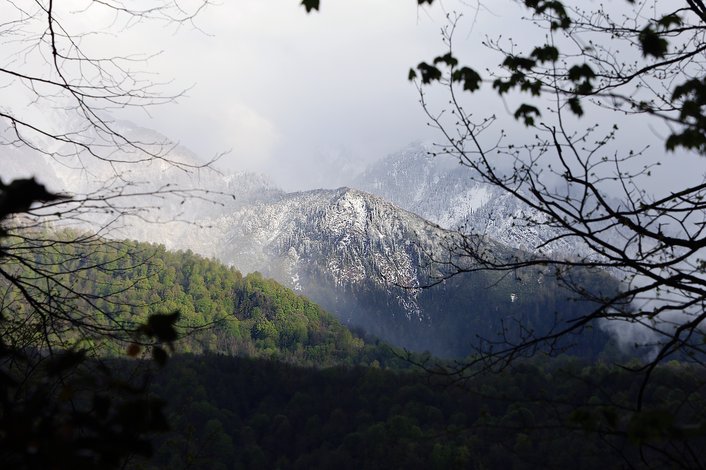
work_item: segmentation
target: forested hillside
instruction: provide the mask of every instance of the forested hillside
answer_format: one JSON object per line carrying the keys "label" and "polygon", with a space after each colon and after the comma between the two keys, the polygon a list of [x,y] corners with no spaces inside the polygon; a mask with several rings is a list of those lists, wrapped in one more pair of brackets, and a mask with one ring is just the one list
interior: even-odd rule
{"label": "forested hillside", "polygon": [[[92,245],[56,244],[44,247],[35,254],[38,264],[49,267],[63,274],[55,274],[59,281],[52,295],[72,301],[77,310],[93,316],[98,324],[115,325],[126,331],[136,328],[152,314],[178,312],[180,316],[177,325],[180,335],[174,350],[183,353],[216,352],[220,354],[268,358],[300,365],[327,366],[338,364],[367,364],[373,361],[402,363],[389,347],[371,339],[367,343],[360,334],[353,333],[332,316],[304,297],[257,273],[244,276],[238,271],[217,261],[204,258],[189,251],[169,252],[163,246],[136,242],[100,240]],[[111,338],[75,337],[73,344],[83,348],[87,343],[110,355],[123,353],[129,345]],[[26,272],[30,287],[41,288],[42,278],[32,281],[32,273]],[[19,292],[12,290],[19,300]],[[27,269],[18,265],[14,269]]]}
{"label": "forested hillside", "polygon": [[[353,333],[309,300],[256,273],[246,276],[220,263],[186,252],[170,252],[160,245],[99,240],[90,247],[58,243],[36,250],[37,264],[57,269],[57,295],[85,294],[74,299],[97,316],[98,324],[119,324],[128,332],[155,313],[180,311],[178,327],[182,335],[167,366],[158,373],[145,362],[121,359],[126,347],[135,356],[135,345],[108,338],[90,344],[103,356],[119,356],[107,361],[120,377],[126,371],[125,382],[150,383],[149,396],[164,404],[171,431],[154,436],[151,459],[136,458],[129,462],[136,468],[439,468],[583,468],[666,465],[674,458],[699,465],[704,441],[704,377],[698,367],[676,362],[654,369],[646,388],[643,375],[608,363],[538,356],[531,360],[519,360],[495,374],[485,374],[483,364],[455,373],[429,357],[410,356],[404,360],[390,347]],[[75,347],[85,348],[93,338],[75,337]],[[415,361],[424,362],[431,370],[423,371],[414,368]],[[23,273],[31,286],[31,273]]]}
{"label": "forested hillside", "polygon": [[[599,299],[613,295],[619,288],[618,281],[602,271],[584,267],[567,270],[546,269],[540,266],[511,269],[481,269],[474,259],[481,253],[491,256],[496,266],[518,259],[528,261],[535,255],[483,237],[462,238],[437,226],[378,197],[348,188],[318,190],[284,195],[278,199],[255,204],[213,221],[213,225],[227,228],[223,250],[217,254],[218,258],[245,271],[259,271],[304,294],[348,325],[362,328],[388,342],[417,351],[429,351],[438,356],[460,359],[476,351],[481,342],[494,342],[502,337],[512,342],[528,332],[538,337],[563,328],[600,305]],[[597,324],[589,324],[593,331],[560,341],[559,348],[573,347],[572,353],[596,357],[610,338]]]}
{"label": "forested hillside", "polygon": [[[74,244],[54,244],[44,247],[35,254],[38,264],[54,267],[61,282],[50,296],[71,299],[83,313],[126,330],[134,329],[151,314],[180,312],[178,352],[209,352],[275,359],[303,365],[368,364],[381,354],[391,360],[394,354],[382,352],[387,348],[367,343],[362,339],[371,332],[395,346],[411,348],[415,352],[431,351],[442,357],[464,357],[481,341],[513,341],[532,330],[535,334],[548,332],[593,307],[592,302],[576,302],[550,275],[540,270],[525,270],[513,275],[493,276],[472,272],[454,277],[431,289],[417,289],[410,294],[400,287],[391,284],[380,286],[380,279],[362,279],[342,297],[334,296],[329,288],[334,282],[322,272],[309,273],[310,282],[318,288],[312,292],[313,297],[354,316],[337,319],[307,298],[258,273],[246,275],[213,259],[207,259],[188,251],[167,251],[164,246],[131,241],[100,240],[78,249]],[[566,347],[572,354],[594,358],[600,356],[610,345],[607,334],[599,328],[592,328],[557,343],[555,349],[561,351]],[[576,270],[571,281],[590,292],[615,287],[615,282],[607,276]],[[400,318],[399,305],[390,295],[398,291],[413,296],[414,305],[434,313],[434,317]],[[96,342],[113,354],[124,351],[127,344],[92,337],[74,338]],[[350,325],[359,325],[366,329],[351,334]],[[41,293],[41,276],[34,287]]]}

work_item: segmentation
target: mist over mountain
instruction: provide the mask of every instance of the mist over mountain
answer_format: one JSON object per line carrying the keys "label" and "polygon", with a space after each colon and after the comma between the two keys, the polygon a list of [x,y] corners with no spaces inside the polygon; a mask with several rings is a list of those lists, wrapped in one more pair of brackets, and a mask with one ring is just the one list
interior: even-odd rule
{"label": "mist over mountain", "polygon": [[[214,256],[247,272],[259,271],[306,295],[350,325],[358,326],[393,343],[417,350],[430,350],[439,355],[462,356],[471,352],[471,346],[480,338],[495,339],[502,330],[510,336],[519,334],[514,323],[520,320],[538,331],[548,331],[559,317],[573,316],[586,309],[570,299],[571,293],[561,289],[547,273],[529,270],[510,276],[489,272],[474,272],[455,276],[431,288],[423,288],[448,275],[453,270],[445,262],[452,261],[449,249],[455,242],[456,234],[445,230],[376,196],[348,188],[284,194],[275,200],[259,202],[218,218],[212,224],[223,241]],[[510,256],[513,249],[488,239],[484,241],[486,248],[501,256],[505,253]],[[503,326],[509,319],[512,326]]]}
{"label": "mist over mountain", "polygon": [[560,233],[557,229],[543,225],[545,217],[496,186],[474,179],[474,171],[446,155],[433,155],[435,150],[432,144],[414,143],[400,151],[389,155],[375,162],[351,181],[351,186],[381,196],[397,205],[447,229],[482,235],[516,248],[532,252],[541,249],[543,254],[561,256],[585,251],[585,247],[579,243],[565,238],[545,244]]}
{"label": "mist over mountain", "polygon": [[[586,312],[592,305],[575,300],[576,295],[560,286],[550,273],[535,269],[508,274],[481,271],[455,275],[450,263],[464,265],[452,249],[461,243],[457,233],[446,229],[465,224],[484,225],[475,239],[496,256],[517,256],[517,249],[525,249],[548,235],[536,227],[522,226],[523,209],[493,188],[469,182],[464,168],[430,158],[424,146],[415,145],[372,165],[356,179],[361,190],[346,187],[287,193],[277,188],[266,176],[250,173],[227,174],[204,166],[205,162],[183,147],[172,148],[168,160],[136,165],[130,163],[107,165],[101,161],[35,162],[39,181],[51,181],[51,187],[77,194],[128,191],[126,204],[143,207],[140,213],[111,228],[109,236],[159,243],[170,249],[186,249],[218,259],[246,273],[258,271],[311,298],[347,324],[361,328],[392,343],[415,350],[428,350],[438,355],[460,357],[469,354],[481,339],[489,341],[517,339],[525,327],[540,335]],[[598,329],[580,339],[577,351],[592,357],[604,347],[608,337]],[[576,272],[591,289],[616,289],[615,282],[604,276]],[[124,130],[139,141],[168,142],[152,131],[129,127]],[[105,219],[95,219],[96,226],[106,223]],[[82,171],[75,171],[75,165],[84,165]]]}

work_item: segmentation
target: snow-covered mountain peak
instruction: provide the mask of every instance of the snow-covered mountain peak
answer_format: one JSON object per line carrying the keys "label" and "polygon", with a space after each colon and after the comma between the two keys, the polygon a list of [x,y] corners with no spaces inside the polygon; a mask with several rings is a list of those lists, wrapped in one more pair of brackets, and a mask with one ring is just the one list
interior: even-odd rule
{"label": "snow-covered mountain peak", "polygon": [[581,245],[568,239],[545,244],[547,240],[556,238],[559,234],[558,230],[544,224],[544,216],[497,187],[477,180],[472,169],[462,165],[447,155],[434,155],[434,146],[414,144],[401,151],[390,155],[375,163],[354,180],[353,186],[376,194],[449,230],[458,230],[465,233],[483,235],[509,246],[532,252],[540,251],[548,255],[560,255],[575,254],[583,249]]}

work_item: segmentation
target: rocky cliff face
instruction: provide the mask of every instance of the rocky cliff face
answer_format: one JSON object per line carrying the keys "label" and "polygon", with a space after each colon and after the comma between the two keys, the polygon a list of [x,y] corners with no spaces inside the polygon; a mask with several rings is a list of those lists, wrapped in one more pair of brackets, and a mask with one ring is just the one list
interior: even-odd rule
{"label": "rocky cliff face", "polygon": [[[283,194],[266,201],[258,201],[213,220],[207,239],[220,241],[215,256],[245,271],[259,271],[306,295],[348,323],[402,346],[449,356],[462,356],[470,353],[479,339],[498,340],[498,333],[512,339],[520,333],[520,324],[539,333],[549,331],[558,322],[579,314],[580,310],[570,299],[571,293],[562,289],[549,273],[538,270],[522,270],[510,276],[499,272],[473,271],[446,278],[454,269],[448,262],[462,263],[448,248],[458,242],[458,235],[394,205],[377,196],[349,188]],[[519,255],[517,250],[489,239],[482,239],[482,247],[498,257]],[[605,339],[599,332],[580,345],[588,355],[596,353]],[[600,284],[595,278],[587,278],[587,283]]]}
{"label": "rocky cliff face", "polygon": [[[428,284],[435,272],[431,254],[435,253],[441,258],[441,243],[449,234],[415,215],[400,209],[378,197],[348,188],[342,188],[335,190],[320,190],[283,195],[274,201],[256,203],[220,217],[214,224],[224,229],[222,246],[217,256],[245,271],[260,271],[277,279],[296,290],[307,293],[322,287],[310,285],[316,280],[325,280],[330,295],[336,296],[336,290],[344,291],[370,284],[393,297],[397,312],[411,320],[422,321],[427,317],[418,304],[419,286]],[[345,314],[350,320],[354,315],[353,311]]]}

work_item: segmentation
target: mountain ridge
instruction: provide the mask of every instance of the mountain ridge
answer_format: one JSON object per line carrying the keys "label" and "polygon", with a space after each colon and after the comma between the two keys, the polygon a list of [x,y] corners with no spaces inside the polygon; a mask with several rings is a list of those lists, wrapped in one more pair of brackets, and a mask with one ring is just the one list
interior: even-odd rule
{"label": "mountain ridge", "polygon": [[[457,357],[469,354],[479,338],[490,339],[505,333],[504,318],[516,318],[535,326],[539,332],[548,330],[558,314],[563,318],[571,314],[570,293],[562,290],[546,271],[536,270],[511,278],[493,272],[470,272],[454,276],[454,270],[462,261],[452,249],[462,244],[458,234],[427,220],[397,201],[347,186],[332,190],[318,189],[289,193],[277,189],[265,179],[246,174],[227,175],[206,168],[186,177],[177,167],[165,170],[158,164],[133,169],[148,183],[146,189],[193,182],[194,177],[208,181],[208,192],[193,198],[159,199],[158,224],[140,218],[111,235],[164,244],[168,249],[190,249],[205,256],[217,258],[243,272],[260,272],[309,297],[349,325],[358,326],[383,339],[414,350],[429,350],[437,354]],[[397,187],[410,175],[428,183],[416,188],[416,202],[425,202],[427,194],[449,169],[430,166],[431,158],[419,151],[416,158],[427,166],[405,164],[401,159],[393,162],[401,175]],[[517,249],[485,236],[472,235],[470,239],[482,241],[483,248],[499,256],[514,256]],[[484,195],[481,191],[473,204],[483,209]],[[193,223],[166,222],[171,219],[187,219]]]}

